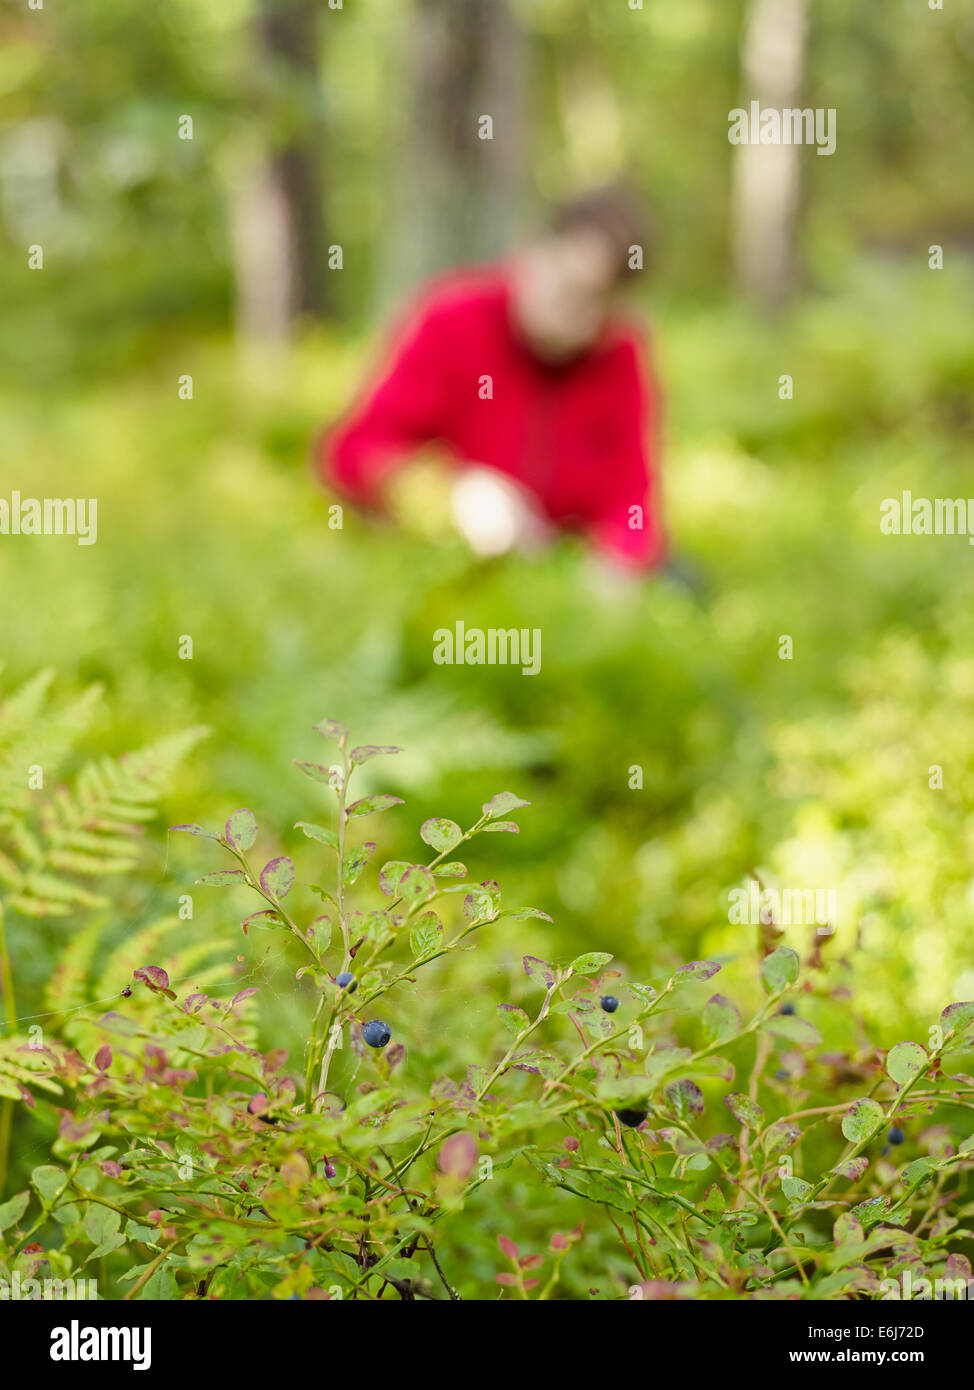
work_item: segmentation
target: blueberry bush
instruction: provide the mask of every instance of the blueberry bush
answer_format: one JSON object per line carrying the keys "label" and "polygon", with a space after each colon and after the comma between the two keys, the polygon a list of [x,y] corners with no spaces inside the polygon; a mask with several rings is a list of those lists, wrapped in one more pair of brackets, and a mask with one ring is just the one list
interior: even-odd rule
{"label": "blueberry bush", "polygon": [[[291,855],[258,853],[265,837],[251,809],[232,810],[221,830],[185,823],[172,828],[215,846],[223,857],[198,883],[253,900],[239,925],[249,947],[269,957],[301,953],[288,990],[305,1042],[301,1057],[261,1038],[258,985],[225,991],[231,911],[217,944],[201,937],[177,946],[171,920],[140,929],[113,951],[93,996],[90,967],[99,926],[73,934],[49,988],[54,1026],[8,1034],[0,1047],[0,1087],[5,1103],[32,1108],[45,1138],[26,1187],[0,1205],[0,1275],[6,1279],[98,1277],[100,1297],[130,1299],[549,1299],[565,1295],[613,1299],[882,1298],[900,1277],[970,1279],[974,1086],[974,1002],[949,1003],[924,1037],[877,1049],[859,1025],[854,1045],[836,1045],[813,1021],[852,1009],[841,968],[820,933],[803,960],[772,921],[737,959],[694,961],[665,973],[594,950],[558,964],[557,927],[541,909],[507,906],[494,879],[472,883],[460,854],[483,835],[516,834],[526,800],[506,790],[490,798],[467,830],[449,818],[428,818],[418,829],[423,855],[384,863],[362,831],[403,803],[397,795],[354,789],[360,767],[400,752],[395,746],[355,745],[344,723],[320,721],[326,759],[296,764],[336,805],[331,823],[300,820],[310,878]],[[413,1044],[423,980],[437,969],[443,982],[470,952],[491,953],[491,929],[504,917],[547,932],[552,960],[525,954],[519,983],[497,1005],[478,1062],[432,1078]],[[125,825],[115,809],[59,792],[64,824],[45,821],[65,874],[95,868],[69,854],[103,853],[106,835],[127,863]],[[487,1211],[507,1223],[471,1271],[459,1255]],[[505,1193],[514,1179],[551,1229],[520,1228]],[[29,857],[40,850],[8,801],[3,828]],[[88,797],[125,787],[102,770],[104,784],[82,779]],[[736,1002],[711,984],[722,968],[735,975]],[[6,878],[23,898],[26,880],[10,859]],[[61,894],[67,911],[90,905]]]}

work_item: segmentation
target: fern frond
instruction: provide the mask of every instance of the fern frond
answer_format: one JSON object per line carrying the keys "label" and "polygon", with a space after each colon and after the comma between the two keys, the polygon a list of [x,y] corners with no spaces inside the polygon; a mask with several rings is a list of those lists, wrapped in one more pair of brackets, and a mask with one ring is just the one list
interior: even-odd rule
{"label": "fern frond", "polygon": [[0,706],[0,829],[12,826],[17,816],[25,814],[33,803],[35,795],[28,786],[28,769],[40,766],[47,784],[52,781],[90,723],[102,693],[102,687],[94,684],[68,705],[53,710],[46,707],[46,695],[54,672],[44,671],[29,681]]}
{"label": "fern frond", "polygon": [[48,1042],[39,1048],[25,1035],[15,1035],[8,1038],[0,1038],[0,1097],[22,1100],[25,1090],[39,1089],[55,1095],[61,1095],[64,1089],[52,1076],[55,1064],[64,1055],[63,1045],[57,1042]]}
{"label": "fern frond", "polygon": [[[109,929],[104,922],[95,922],[72,938],[62,954],[46,990],[46,1008],[63,1016],[58,1031],[87,1055],[103,1041],[97,1021],[123,989],[133,984],[133,971],[150,963],[163,966],[180,995],[215,988],[221,1000],[234,994],[232,945],[227,939],[181,940],[190,924],[172,914],[142,926],[111,948],[103,941]],[[159,1025],[159,1001],[138,987],[125,1005],[125,1014],[153,1029]],[[253,998],[239,1004],[234,1016],[233,1035],[249,1044],[255,1039],[257,1015]]]}
{"label": "fern frond", "polygon": [[[59,786],[45,796],[27,789],[27,768],[40,765],[48,781],[50,769],[64,756],[88,722],[99,693],[95,686],[54,717],[45,710],[44,699],[51,676],[44,672],[10,698],[0,711],[0,883],[10,891],[9,906],[30,917],[64,916],[73,909],[105,905],[105,897],[77,882],[130,871],[137,863],[144,823],[155,815],[158,801],[174,770],[207,731],[198,726],[164,738],[120,758],[104,756],[84,764],[71,786]],[[41,733],[34,727],[41,720]]]}

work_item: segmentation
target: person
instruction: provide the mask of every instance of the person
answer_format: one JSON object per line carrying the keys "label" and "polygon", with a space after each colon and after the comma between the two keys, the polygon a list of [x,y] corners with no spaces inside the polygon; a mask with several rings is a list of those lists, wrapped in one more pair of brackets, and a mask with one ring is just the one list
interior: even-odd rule
{"label": "person", "polygon": [[452,498],[456,521],[475,550],[484,555],[545,544],[561,531],[582,532],[598,554],[627,572],[647,572],[662,565],[667,552],[659,498],[660,396],[640,333],[617,309],[617,293],[645,256],[645,233],[633,200],[625,189],[614,185],[584,194],[558,208],[545,229],[503,261],[440,275],[424,287],[396,328],[385,362],[347,414],[317,439],[314,453],[321,477],[340,496],[363,508],[381,508],[390,476],[426,445],[440,445],[461,472]]}

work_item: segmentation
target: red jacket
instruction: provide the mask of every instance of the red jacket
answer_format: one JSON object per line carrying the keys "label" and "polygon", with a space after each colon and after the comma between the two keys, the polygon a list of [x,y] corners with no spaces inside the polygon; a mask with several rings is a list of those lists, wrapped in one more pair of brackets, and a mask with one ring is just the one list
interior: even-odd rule
{"label": "red jacket", "polygon": [[343,421],[321,438],[316,451],[321,476],[339,492],[364,505],[377,500],[382,481],[424,443],[443,443],[459,465],[487,465],[521,482],[536,498],[544,515],[555,525],[584,530],[596,546],[631,566],[651,567],[663,560],[664,542],[656,485],[657,393],[644,366],[639,340],[630,328],[613,322],[594,347],[568,365],[549,366],[534,357],[516,334],[509,317],[509,287],[503,265],[438,278],[427,288],[401,326],[388,361]]}

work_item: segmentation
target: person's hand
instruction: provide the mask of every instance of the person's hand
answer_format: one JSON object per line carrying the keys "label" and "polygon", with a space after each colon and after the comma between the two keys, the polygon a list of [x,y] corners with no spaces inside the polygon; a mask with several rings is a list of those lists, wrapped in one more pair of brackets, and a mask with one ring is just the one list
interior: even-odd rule
{"label": "person's hand", "polygon": [[464,469],[453,485],[451,493],[451,508],[455,524],[475,554],[485,557],[497,556],[515,549],[531,552],[541,548],[552,540],[554,531],[529,493],[513,480],[491,469],[475,466]]}
{"label": "person's hand", "polygon": [[586,555],[584,572],[587,589],[599,600],[613,604],[631,600],[645,584],[647,573],[635,567],[620,562],[605,552],[592,550]]}

